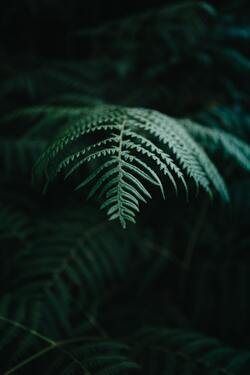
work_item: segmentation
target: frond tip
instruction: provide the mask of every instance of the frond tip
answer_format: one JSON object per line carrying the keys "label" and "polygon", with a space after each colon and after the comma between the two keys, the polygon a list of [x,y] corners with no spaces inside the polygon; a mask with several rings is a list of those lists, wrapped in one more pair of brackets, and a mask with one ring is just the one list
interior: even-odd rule
{"label": "frond tip", "polygon": [[[135,223],[135,215],[139,210],[139,202],[144,202],[151,197],[148,186],[153,185],[159,188],[164,198],[164,189],[162,178],[166,176],[177,192],[178,186],[177,182],[181,182],[187,191],[187,184],[185,176],[193,179],[197,187],[202,187],[211,196],[213,187],[220,193],[224,200],[228,200],[227,190],[222,178],[216,168],[202,148],[194,140],[182,124],[176,120],[153,110],[138,108],[128,108],[116,106],[101,106],[82,111],[78,118],[74,117],[74,121],[66,130],[45,152],[40,158],[35,169],[38,175],[45,173],[50,181],[64,170],[66,179],[85,164],[89,163],[94,166],[91,172],[77,187],[77,190],[91,183],[92,185],[88,197],[96,195],[104,200],[100,208],[106,209],[110,220],[119,220],[124,229],[128,221]],[[95,139],[91,143],[91,137],[94,133]]]}

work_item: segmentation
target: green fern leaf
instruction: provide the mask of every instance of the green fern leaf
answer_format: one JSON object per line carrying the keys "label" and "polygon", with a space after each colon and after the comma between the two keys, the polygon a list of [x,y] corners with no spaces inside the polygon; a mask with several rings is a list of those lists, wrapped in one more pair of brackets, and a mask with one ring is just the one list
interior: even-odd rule
{"label": "green fern leaf", "polygon": [[222,130],[209,128],[201,125],[187,119],[181,121],[189,133],[206,149],[211,152],[220,151],[224,154],[225,157],[229,157],[235,161],[238,165],[244,169],[249,172],[250,170],[250,146],[240,139]]}
{"label": "green fern leaf", "polygon": [[[178,187],[177,181],[181,182],[187,191],[186,175],[196,183],[197,188],[202,187],[212,196],[212,188],[216,189],[227,202],[229,198],[223,179],[205,152],[191,136],[182,124],[176,120],[153,110],[110,106],[102,106],[83,110],[79,117],[74,115],[69,127],[41,156],[35,169],[35,174],[40,175],[44,173],[49,181],[53,179],[60,173],[65,171],[65,178],[69,177],[81,167],[87,164],[93,165],[91,173],[76,188],[80,189],[91,183],[93,184],[88,196],[89,198],[97,194],[105,200],[101,207],[107,210],[109,220],[119,220],[124,229],[128,221],[135,223],[135,215],[140,209],[139,201],[146,202],[151,196],[148,186],[153,185],[158,186],[164,198],[164,184],[162,179],[164,175],[169,178],[177,192]],[[97,141],[88,145],[90,134],[95,134]]]}

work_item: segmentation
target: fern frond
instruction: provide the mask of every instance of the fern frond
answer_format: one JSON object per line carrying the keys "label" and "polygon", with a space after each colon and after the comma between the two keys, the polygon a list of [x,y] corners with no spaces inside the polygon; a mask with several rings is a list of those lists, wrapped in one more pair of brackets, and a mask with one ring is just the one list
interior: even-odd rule
{"label": "fern frond", "polygon": [[[208,26],[206,21],[216,18],[216,9],[209,4],[204,2],[197,3],[193,2],[184,2],[182,3],[169,5],[165,7],[147,10],[139,14],[127,17],[123,20],[115,21],[91,29],[75,31],[75,36],[81,40],[85,40],[85,38],[91,38],[91,41],[101,49],[108,44],[112,51],[116,51],[123,52],[125,62],[128,55],[134,54],[146,47],[151,41],[151,49],[154,45],[153,40],[158,41],[155,43],[158,47],[160,42],[164,43],[164,51],[168,48],[171,52],[171,56],[178,56],[183,47],[188,45],[192,46],[199,40],[206,30]],[[143,31],[145,38],[140,38],[140,33]]]}
{"label": "fern frond", "polygon": [[[119,374],[125,371],[138,369],[139,367],[128,355],[129,347],[125,344],[109,339],[86,337],[79,337],[56,341],[49,336],[42,333],[37,328],[38,325],[37,314],[32,314],[32,318],[26,326],[27,312],[25,308],[19,308],[14,312],[15,318],[10,318],[11,304],[14,300],[7,295],[2,301],[0,305],[0,328],[2,332],[0,342],[0,350],[3,351],[12,342],[14,336],[17,336],[18,340],[14,337],[15,351],[10,359],[10,365],[6,362],[0,367],[3,374],[8,375],[16,372],[16,371],[29,366],[32,368],[33,362],[41,360],[51,352],[50,365],[47,369],[48,374],[54,374],[56,372],[61,374],[80,371],[86,374]],[[40,319],[42,314],[42,309],[37,309]],[[24,307],[22,303],[19,307]]]}
{"label": "fern frond", "polygon": [[33,165],[39,156],[46,148],[48,144],[45,140],[39,139],[34,139],[26,137],[15,139],[16,138],[1,139],[0,144],[0,158],[1,174],[1,178],[16,178],[22,176],[26,176],[30,174]]}
{"label": "fern frond", "polygon": [[[15,346],[15,351],[9,351],[13,353],[6,357],[5,363],[1,363],[1,372],[3,371],[3,367],[14,365],[22,361],[25,356],[32,354],[34,350],[39,349],[41,343],[40,339],[44,336],[39,334],[36,330],[39,330],[41,325],[43,311],[39,302],[40,301],[33,301],[32,306],[26,298],[16,298],[10,294],[6,294],[1,297],[0,308],[0,330],[1,334],[0,345],[0,352],[3,354],[6,350],[10,350],[11,347]],[[26,327],[23,323],[27,321],[29,318],[29,327]]]}
{"label": "fern frond", "polygon": [[[125,229],[127,221],[135,223],[135,213],[139,211],[141,202],[147,201],[151,196],[148,186],[153,185],[159,188],[164,196],[164,185],[162,181],[162,176],[166,176],[177,190],[177,181],[181,182],[187,191],[186,175],[196,183],[197,188],[202,186],[211,196],[213,187],[219,192],[224,199],[228,200],[227,190],[221,176],[202,148],[197,144],[180,123],[176,120],[153,110],[110,106],[102,106],[94,108],[86,109],[78,119],[73,118],[68,129],[48,148],[40,158],[34,172],[39,175],[45,173],[49,181],[65,170],[66,178],[86,164],[101,160],[90,174],[76,187],[79,189],[90,183],[94,183],[88,197],[100,193],[99,196],[104,196],[104,202],[101,207],[106,209],[110,220],[118,219]],[[89,145],[88,140],[94,133],[98,141]]]}
{"label": "fern frond", "polygon": [[[73,354],[74,358],[78,358],[81,365],[85,373],[89,375],[112,375],[128,373],[135,373],[140,367],[135,361],[129,358],[129,353],[130,349],[128,345],[110,339],[96,338],[90,338],[82,339],[78,345],[65,346],[66,350]],[[73,362],[69,363],[67,356],[63,357],[58,355],[53,362],[53,363],[48,369],[48,375],[52,375],[56,373],[61,374],[67,374],[74,373],[80,366]]]}
{"label": "fern frond", "polygon": [[238,165],[244,169],[249,172],[250,170],[250,146],[240,139],[222,130],[209,128],[201,125],[187,119],[181,121],[183,125],[192,136],[197,142],[201,143],[204,148],[213,153],[218,152],[222,152],[225,157],[229,157],[235,161]]}
{"label": "fern frond", "polygon": [[5,204],[1,203],[0,206],[0,241],[7,238],[14,238],[19,239],[19,242],[26,243],[27,238],[31,235],[32,231],[31,224],[27,216],[22,212],[15,209],[9,204]]}
{"label": "fern frond", "polygon": [[[131,241],[124,241],[124,235],[120,227],[111,229],[110,224],[105,222],[96,211],[85,208],[85,212],[78,215],[78,211],[70,213],[61,213],[62,218],[57,217],[48,225],[50,229],[48,234],[42,227],[41,234],[32,240],[28,249],[19,255],[12,264],[12,274],[16,276],[12,288],[19,294],[24,295],[32,300],[37,299],[41,302],[44,309],[43,313],[46,318],[47,326],[53,326],[53,333],[56,338],[60,337],[59,331],[68,336],[73,329],[70,320],[71,314],[76,314],[79,309],[89,309],[90,305],[105,298],[104,287],[125,279],[131,248]],[[81,307],[77,305],[81,302]]]}
{"label": "fern frond", "polygon": [[236,105],[232,107],[219,105],[217,105],[204,111],[199,112],[194,116],[194,120],[199,123],[205,125],[209,128],[215,128],[219,130],[223,130],[231,133],[244,139],[249,139],[250,127],[250,118],[248,112],[243,108]]}
{"label": "fern frond", "polygon": [[230,375],[243,374],[247,374],[249,370],[250,352],[237,350],[225,346],[218,340],[195,332],[191,332],[180,329],[170,329],[162,327],[152,327],[144,330],[136,340],[138,347],[144,350],[144,358],[147,357],[145,364],[144,370],[146,374],[167,373],[171,375],[179,373],[186,373],[193,374],[200,373],[209,375],[220,374]]}
{"label": "fern frond", "polygon": [[[65,293],[67,292],[67,288],[72,285],[80,287],[84,281],[85,287],[85,293],[95,293],[97,289],[101,287],[105,278],[110,279],[121,276],[124,272],[126,262],[127,252],[117,254],[113,249],[114,244],[119,241],[120,236],[119,231],[112,231],[112,237],[107,223],[98,222],[98,216],[92,211],[91,216],[97,220],[97,223],[87,224],[83,214],[81,217],[82,222],[75,222],[76,228],[71,231],[72,223],[68,222],[69,228],[64,228],[64,234],[63,236],[60,227],[53,233],[41,239],[39,237],[33,240],[29,250],[19,257],[17,261],[18,270],[17,281],[17,286],[22,287],[28,286],[33,290],[39,289],[57,287],[60,291],[60,283],[65,284]],[[36,282],[37,278],[39,281],[36,288]],[[105,231],[105,238],[101,236]]]}

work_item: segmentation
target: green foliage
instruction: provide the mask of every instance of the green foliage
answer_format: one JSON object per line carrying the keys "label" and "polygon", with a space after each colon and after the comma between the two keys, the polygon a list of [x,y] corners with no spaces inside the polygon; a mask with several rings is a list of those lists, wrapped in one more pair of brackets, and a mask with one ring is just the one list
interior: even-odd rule
{"label": "green foliage", "polygon": [[[1,5],[2,32],[0,36],[0,99],[1,114],[0,123],[0,374],[117,375],[123,374],[170,375],[244,375],[249,373],[250,363],[249,243],[250,173],[249,80],[250,65],[249,46],[249,7],[246,1],[208,2],[182,2],[143,11],[109,22],[104,22],[106,11],[110,17],[123,3],[96,12],[96,2],[88,3],[88,11],[84,11],[86,3],[76,0],[64,3],[44,0]],[[141,211],[141,205],[150,199],[150,203]],[[14,28],[20,21],[25,27]]]}
{"label": "green foliage", "polygon": [[177,329],[167,329],[163,327],[154,327],[146,329],[138,336],[138,346],[143,348],[147,354],[147,360],[144,370],[146,374],[159,373],[179,374],[180,373],[191,374],[195,373],[210,374],[248,374],[249,368],[250,352],[244,351],[238,351],[225,346],[216,339],[195,333]]}
{"label": "green foliage", "polygon": [[28,137],[23,139],[2,139],[0,143],[1,153],[1,166],[2,172],[1,179],[9,179],[14,177],[16,172],[18,171],[18,175],[21,174],[25,177],[30,170],[43,150],[46,148],[47,144],[45,141],[34,139],[29,139]]}
{"label": "green foliage", "polygon": [[[136,363],[129,359],[129,347],[126,345],[107,338],[95,337],[89,337],[87,336],[54,341],[50,336],[45,336],[39,332],[43,312],[44,312],[39,301],[32,306],[28,327],[23,322],[28,311],[26,304],[19,301],[15,306],[15,320],[5,317],[5,315],[0,315],[1,334],[1,346],[5,351],[13,339],[15,343],[15,351],[12,358],[13,363],[17,362],[17,364],[9,368],[4,374],[12,374],[24,367],[29,366],[35,360],[39,360],[40,357],[49,356],[50,364],[45,372],[53,375],[55,371],[63,374],[76,373],[107,375],[114,374],[118,374],[131,369],[138,369],[139,367]],[[9,317],[11,306],[11,299],[7,297],[2,300],[1,307],[1,312]],[[26,359],[20,360],[24,354]]]}
{"label": "green foliage", "polygon": [[[187,185],[184,177],[184,173],[192,178],[198,187],[203,187],[211,196],[212,192],[211,186],[215,187],[225,200],[228,200],[227,190],[221,177],[216,168],[199,145],[189,135],[178,121],[156,111],[132,108],[102,106],[91,109],[84,109],[78,115],[79,109],[72,113],[73,123],[45,152],[39,160],[36,168],[38,174],[44,173],[50,181],[66,168],[66,178],[86,163],[90,163],[100,158],[104,161],[93,170],[77,187],[78,190],[91,182],[97,180],[88,195],[89,199],[99,191],[99,197],[105,197],[101,208],[108,208],[109,220],[119,219],[123,227],[126,228],[126,221],[135,222],[135,212],[139,210],[139,201],[145,202],[145,198],[152,198],[144,183],[146,181],[157,186],[161,191],[164,198],[164,188],[159,177],[160,173],[168,177],[177,191],[176,179],[180,180],[187,190]],[[237,146],[233,151],[225,146],[225,140],[221,147],[236,158],[246,159],[245,153],[249,152],[249,147],[242,142],[235,140]],[[85,139],[92,134],[96,135],[97,142],[89,145]],[[222,140],[226,139],[227,134],[220,133]],[[244,167],[249,168],[250,164],[245,162]],[[97,136],[102,132],[106,134],[101,137]],[[47,107],[46,112],[50,113],[51,109]],[[63,115],[63,110],[59,115]]]}
{"label": "green foliage", "polygon": [[188,120],[183,120],[182,123],[188,130],[195,139],[201,143],[204,148],[215,152],[219,149],[223,151],[225,157],[231,157],[243,168],[248,171],[250,171],[250,147],[239,139],[223,131],[216,129],[210,129],[195,123]]}
{"label": "green foliage", "polygon": [[[6,374],[14,372],[20,367],[28,365],[37,358],[43,357],[53,351],[55,355],[51,358],[51,368],[47,371],[59,371],[67,373],[81,370],[101,374],[120,373],[125,370],[139,367],[125,353],[128,349],[127,345],[117,343],[111,339],[103,337],[104,333],[99,337],[90,336],[92,326],[98,330],[98,325],[91,316],[92,312],[96,310],[104,297],[101,292],[104,285],[125,277],[126,267],[129,258],[130,250],[129,242],[125,243],[123,249],[117,252],[118,243],[122,240],[120,231],[114,232],[114,227],[109,235],[109,226],[94,211],[90,209],[80,216],[75,211],[63,212],[63,218],[56,217],[49,223],[40,218],[35,229],[36,236],[27,236],[28,245],[11,260],[12,273],[7,276],[14,281],[7,286],[0,305],[1,339],[1,351],[10,350],[14,344],[15,351],[7,364]],[[21,221],[21,215],[13,214],[10,218],[19,230],[24,225]],[[73,319],[80,314],[85,316],[85,322],[81,322],[76,328]],[[62,335],[68,339],[61,340]]]}
{"label": "green foliage", "polygon": [[[213,186],[227,202],[229,198],[226,187],[221,176],[202,148],[191,136],[213,151],[221,150],[227,155],[232,157],[246,170],[250,171],[250,147],[242,141],[231,135],[219,130],[207,129],[188,120],[179,121],[153,110],[106,106],[91,108],[77,109],[70,108],[67,114],[72,113],[68,120],[68,125],[63,132],[39,159],[36,173],[40,176],[43,172],[49,181],[53,179],[64,170],[66,179],[87,163],[92,163],[101,158],[101,163],[93,165],[90,175],[79,184],[76,189],[80,189],[91,182],[95,182],[88,195],[88,199],[99,192],[99,198],[104,197],[104,202],[100,207],[106,209],[110,220],[119,219],[124,229],[127,221],[135,222],[135,212],[139,212],[139,201],[146,202],[145,198],[152,198],[146,187],[145,182],[158,186],[164,198],[164,187],[159,176],[162,174],[169,178],[177,192],[179,180],[187,191],[186,175],[192,178],[196,184],[197,188],[202,187],[211,195]],[[57,117],[63,117],[66,109],[47,107],[45,111],[47,116]],[[87,137],[92,134],[96,137],[93,143],[87,141]]]}

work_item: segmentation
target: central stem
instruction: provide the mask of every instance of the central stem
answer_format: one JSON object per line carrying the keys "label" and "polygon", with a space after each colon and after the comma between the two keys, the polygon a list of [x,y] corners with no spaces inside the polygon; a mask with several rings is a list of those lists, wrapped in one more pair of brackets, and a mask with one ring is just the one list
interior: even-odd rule
{"label": "central stem", "polygon": [[123,135],[125,127],[126,121],[126,119],[124,119],[122,125],[121,123],[120,136],[118,152],[118,170],[119,168],[118,176],[117,193],[117,197],[118,211],[119,219],[123,228],[127,227],[126,226],[126,223],[122,216],[122,208],[123,210],[121,199],[122,192],[121,189],[121,184],[124,172],[123,173],[122,166],[122,151]]}

